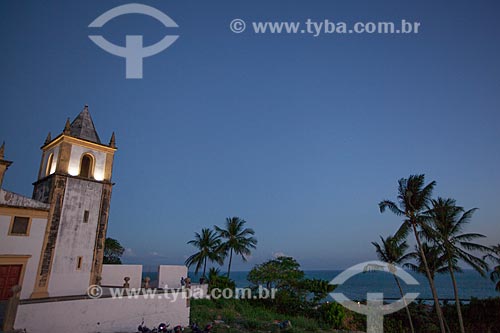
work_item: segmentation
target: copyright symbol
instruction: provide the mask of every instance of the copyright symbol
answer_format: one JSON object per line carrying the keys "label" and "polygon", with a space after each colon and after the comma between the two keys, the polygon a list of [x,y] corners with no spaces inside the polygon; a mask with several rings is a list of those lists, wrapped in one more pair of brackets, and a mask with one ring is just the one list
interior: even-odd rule
{"label": "copyright symbol", "polygon": [[241,19],[233,19],[230,24],[230,28],[232,32],[237,33],[242,33],[246,28],[246,23]]}
{"label": "copyright symbol", "polygon": [[91,298],[95,299],[100,298],[103,294],[103,290],[101,286],[97,285],[92,285],[88,287],[87,291],[87,295]]}

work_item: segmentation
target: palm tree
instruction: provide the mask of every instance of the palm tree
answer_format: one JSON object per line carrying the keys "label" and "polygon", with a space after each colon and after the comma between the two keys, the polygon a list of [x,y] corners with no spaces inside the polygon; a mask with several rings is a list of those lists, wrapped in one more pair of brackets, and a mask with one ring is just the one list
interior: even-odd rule
{"label": "palm tree", "polygon": [[[427,243],[422,243],[422,249],[425,255],[426,260],[429,271],[432,281],[434,281],[436,274],[443,274],[449,272],[448,261],[444,254],[442,249],[437,246],[433,246]],[[415,252],[409,253],[407,258],[416,259],[416,264],[408,262],[403,265],[404,267],[416,272],[426,275],[426,269],[419,249],[415,246]],[[453,271],[461,271],[460,267],[458,266],[456,261],[452,263]]]}
{"label": "palm tree", "polygon": [[399,239],[389,236],[385,239],[380,235],[381,245],[376,242],[372,242],[376,250],[377,255],[380,260],[388,263],[388,267],[393,275],[403,300],[409,321],[411,332],[414,333],[414,329],[410,311],[407,305],[401,285],[397,276],[395,275],[396,269],[395,265],[400,265],[404,262],[409,258],[409,254],[405,254],[408,248],[408,244],[405,240]]}
{"label": "palm tree", "polygon": [[[434,283],[436,274],[444,274],[449,272],[449,263],[441,248],[438,246],[433,246],[423,242],[421,249],[424,254],[422,258],[421,252],[416,246],[414,251],[407,256],[412,259],[416,260],[416,264],[410,263],[405,263],[403,266],[413,271],[426,275],[427,273],[426,267],[424,263],[424,257],[429,272],[432,283]],[[456,259],[452,263],[452,271],[461,272],[461,269],[458,265]],[[444,322],[447,332],[451,332],[445,320]],[[438,303],[434,306],[440,308],[440,304]]]}
{"label": "palm tree", "polygon": [[184,263],[189,267],[196,264],[195,271],[196,275],[203,264],[203,273],[202,277],[205,277],[207,261],[216,262],[221,265],[223,264],[223,258],[219,250],[221,242],[219,237],[214,231],[207,228],[203,228],[200,234],[196,232],[195,234],[195,238],[187,243],[192,245],[196,247],[199,251],[189,257]]}
{"label": "palm tree", "polygon": [[222,253],[227,254],[229,251],[229,262],[227,276],[229,279],[233,253],[237,255],[241,255],[242,260],[246,261],[248,256],[251,254],[251,249],[256,249],[257,240],[253,236],[255,233],[253,229],[249,228],[244,228],[246,221],[237,217],[226,218],[225,229],[215,226],[214,227],[221,238],[227,240],[221,244],[220,249]]}
{"label": "palm tree", "polygon": [[[490,274],[490,277],[493,282],[496,282],[495,289],[500,292],[500,266],[495,266],[493,270]],[[499,280],[497,281],[495,280]]]}
{"label": "palm tree", "polygon": [[491,247],[491,254],[490,254],[484,257],[488,258],[493,261],[496,265],[493,269],[493,270],[490,274],[490,278],[492,282],[496,282],[496,284],[495,289],[500,292],[500,244],[492,246]]}
{"label": "palm tree", "polygon": [[436,184],[435,180],[425,186],[425,175],[412,175],[407,179],[403,178],[398,181],[398,195],[397,197],[399,205],[392,201],[388,200],[384,200],[379,203],[379,208],[382,213],[387,209],[393,212],[395,215],[404,217],[403,223],[396,234],[396,238],[405,237],[412,228],[423,262],[425,271],[436,306],[435,306],[441,332],[446,333],[442,311],[439,305],[439,301],[433,278],[432,280],[425,256],[423,252],[420,238],[418,230],[424,225],[427,224],[428,218],[425,214],[426,207],[431,198],[432,192]]}
{"label": "palm tree", "polygon": [[208,278],[208,282],[211,283],[217,279],[220,275],[220,270],[219,268],[211,267],[209,270],[207,278]]}
{"label": "palm tree", "polygon": [[456,205],[456,201],[449,198],[447,199],[439,198],[436,200],[432,200],[428,213],[432,221],[432,228],[426,227],[423,228],[423,234],[431,241],[442,248],[444,256],[448,263],[448,268],[451,278],[453,286],[460,328],[461,333],[465,332],[457,285],[453,268],[453,262],[460,260],[469,265],[481,275],[485,276],[488,266],[484,260],[475,256],[467,251],[473,251],[488,252],[491,248],[472,242],[476,239],[485,237],[484,235],[475,233],[462,233],[463,229],[467,223],[469,223],[473,214],[478,208],[474,208],[466,211],[461,207]]}

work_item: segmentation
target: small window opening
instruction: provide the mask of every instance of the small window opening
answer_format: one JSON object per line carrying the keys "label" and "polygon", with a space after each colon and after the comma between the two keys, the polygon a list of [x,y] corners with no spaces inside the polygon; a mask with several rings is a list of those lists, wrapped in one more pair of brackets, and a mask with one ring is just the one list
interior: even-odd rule
{"label": "small window opening", "polygon": [[51,169],[52,169],[53,159],[53,153],[51,153],[48,158],[46,168],[46,176],[50,175]]}
{"label": "small window opening", "polygon": [[86,178],[91,178],[92,174],[92,157],[88,155],[84,155],[82,158],[80,168],[80,172],[79,176]]}
{"label": "small window opening", "polygon": [[82,259],[83,259],[80,255],[77,259],[77,268],[75,269],[80,270],[82,267]]}
{"label": "small window opening", "polygon": [[12,225],[10,232],[10,234],[15,235],[28,235],[29,225],[29,217],[23,217],[15,216]]}

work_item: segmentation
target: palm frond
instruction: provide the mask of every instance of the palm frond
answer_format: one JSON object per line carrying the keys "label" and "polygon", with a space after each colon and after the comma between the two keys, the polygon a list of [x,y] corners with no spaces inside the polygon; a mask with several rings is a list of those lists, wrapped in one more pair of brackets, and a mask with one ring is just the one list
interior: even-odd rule
{"label": "palm frond", "polygon": [[490,274],[490,277],[491,281],[495,282],[496,280],[500,280],[500,266],[496,266]]}
{"label": "palm frond", "polygon": [[395,214],[395,215],[400,216],[405,214],[406,213],[399,208],[397,206],[395,203],[389,200],[384,200],[379,203],[379,208],[381,213],[385,212],[386,209],[388,209]]}
{"label": "palm frond", "polygon": [[479,273],[484,276],[488,266],[484,260],[467,251],[482,252],[488,252],[491,248],[473,242],[474,240],[486,237],[478,233],[462,233],[464,228],[471,220],[473,214],[477,209],[475,208],[465,211],[463,207],[457,205],[455,200],[450,198],[439,198],[431,201],[428,214],[432,219],[432,223],[428,226],[422,226],[422,230],[426,234],[426,238],[441,246],[444,252],[445,256],[454,262],[457,267],[457,259],[463,260],[468,265]]}
{"label": "palm frond", "polygon": [[411,230],[411,223],[410,225],[409,221],[405,220],[396,232],[394,236],[394,238],[398,239],[403,240],[407,238],[409,233]]}
{"label": "palm frond", "polygon": [[402,265],[404,266],[403,267],[410,270],[414,272],[419,272],[419,267],[416,265],[412,263],[406,263]]}

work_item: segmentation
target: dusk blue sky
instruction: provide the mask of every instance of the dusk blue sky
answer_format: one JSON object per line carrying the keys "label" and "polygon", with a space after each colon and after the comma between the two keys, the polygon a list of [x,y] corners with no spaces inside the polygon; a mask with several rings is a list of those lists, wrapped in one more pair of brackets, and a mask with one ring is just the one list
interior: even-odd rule
{"label": "dusk blue sky", "polygon": [[[102,1],[0,1],[0,32],[2,41],[0,91],[0,141],[6,141],[6,158],[14,161],[5,178],[4,188],[29,196],[39,168],[41,147],[49,130],[55,136],[61,132],[67,117],[74,118],[87,103],[102,141],[106,143],[115,130],[118,149],[114,166],[114,186],[108,235],[117,239],[127,248],[125,262],[149,264],[181,264],[194,250],[187,242],[203,227],[223,224],[227,216],[241,216],[255,229],[258,246],[247,264],[236,259],[233,268],[244,271],[280,252],[297,258],[305,269],[337,269],[375,258],[371,242],[396,231],[400,219],[377,209],[380,199],[395,199],[398,178],[424,172],[428,180],[437,180],[436,195],[454,197],[462,207],[479,207],[468,230],[488,235],[485,244],[499,243],[500,152],[500,3],[496,1],[269,1],[140,1],[167,13],[180,27],[167,29],[153,18],[141,15],[128,15],[113,19],[100,29],[87,28],[90,22],[107,10],[128,1]],[[316,38],[306,34],[257,35],[248,30],[238,35],[230,31],[229,24],[235,17],[251,21],[344,21],[352,24],[358,21],[421,21],[420,33],[408,35],[323,35]],[[179,39],[167,50],[144,60],[144,79],[125,80],[125,61],[98,48],[87,36],[97,32],[115,44],[124,45],[125,35],[144,35],[144,45],[156,43],[166,34],[179,34]]]}

